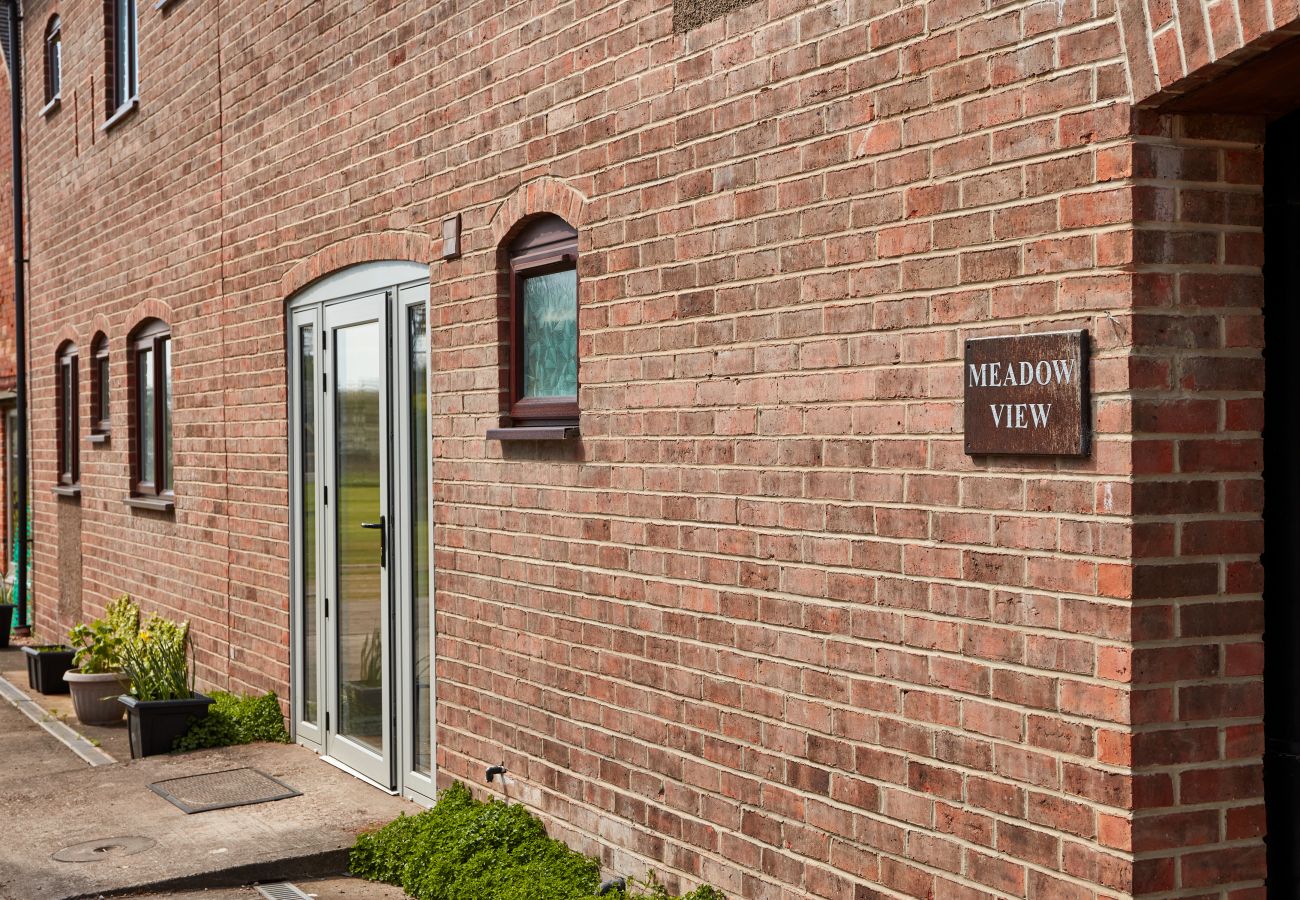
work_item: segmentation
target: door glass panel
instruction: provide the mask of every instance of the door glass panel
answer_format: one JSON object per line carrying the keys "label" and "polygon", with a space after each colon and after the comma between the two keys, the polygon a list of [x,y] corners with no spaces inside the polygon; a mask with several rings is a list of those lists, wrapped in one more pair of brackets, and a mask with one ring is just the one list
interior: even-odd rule
{"label": "door glass panel", "polygon": [[318,724],[318,699],[319,693],[317,655],[318,628],[316,495],[317,491],[315,389],[317,381],[315,344],[313,326],[306,326],[299,329],[299,384],[300,430],[299,435],[301,484],[300,495],[301,573],[302,609],[299,652],[303,661],[302,674],[303,720],[312,724]]}
{"label": "door glass panel", "polygon": [[413,633],[411,658],[413,667],[412,733],[414,770],[431,775],[432,759],[430,640],[430,599],[427,400],[428,346],[426,309],[421,305],[408,307],[409,396],[407,409],[410,437],[410,574]]}
{"label": "door glass panel", "polygon": [[153,483],[155,478],[154,431],[155,422],[154,389],[154,367],[152,350],[144,350],[138,353],[138,380],[139,388],[138,415],[140,478],[142,482]]}
{"label": "door glass panel", "polygon": [[577,396],[577,333],[576,270],[570,269],[524,278],[523,285],[524,396],[529,397]]}
{"label": "door glass panel", "polygon": [[337,617],[339,733],[383,751],[383,662],[381,628],[383,621],[383,571],[380,564],[383,531],[362,528],[363,523],[379,523],[381,514],[381,457],[387,448],[381,438],[381,389],[384,360],[380,323],[372,322],[335,329],[335,482],[337,486],[336,527],[338,603]]}

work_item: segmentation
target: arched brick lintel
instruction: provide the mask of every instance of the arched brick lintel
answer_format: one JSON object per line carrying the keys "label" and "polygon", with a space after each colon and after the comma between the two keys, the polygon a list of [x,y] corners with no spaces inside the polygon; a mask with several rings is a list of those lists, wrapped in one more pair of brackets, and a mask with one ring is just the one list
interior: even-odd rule
{"label": "arched brick lintel", "polygon": [[520,186],[502,201],[493,216],[489,226],[491,247],[499,247],[521,221],[529,216],[544,213],[551,213],[559,216],[581,232],[587,209],[587,198],[577,190],[562,180],[549,176],[542,176]]}
{"label": "arched brick lintel", "polygon": [[433,243],[429,235],[413,232],[380,232],[356,236],[333,243],[297,263],[286,272],[280,283],[280,296],[287,298],[313,282],[340,269],[361,263],[396,260],[424,263],[428,264],[433,258]]}
{"label": "arched brick lintel", "polygon": [[80,350],[84,347],[89,345],[78,334],[75,328],[70,324],[65,324],[58,333],[55,343],[55,350],[56,356],[62,353],[65,347],[71,345],[76,347]]}
{"label": "arched brick lintel", "polygon": [[1118,0],[1117,4],[1134,105],[1153,106],[1191,90],[1280,43],[1300,35],[1300,0],[1228,0],[1212,5],[1200,0]]}
{"label": "arched brick lintel", "polygon": [[127,318],[127,333],[121,337],[126,338],[146,319],[155,318],[165,323],[175,331],[177,322],[173,321],[171,307],[165,301],[155,298],[149,298],[142,301],[133,307]]}

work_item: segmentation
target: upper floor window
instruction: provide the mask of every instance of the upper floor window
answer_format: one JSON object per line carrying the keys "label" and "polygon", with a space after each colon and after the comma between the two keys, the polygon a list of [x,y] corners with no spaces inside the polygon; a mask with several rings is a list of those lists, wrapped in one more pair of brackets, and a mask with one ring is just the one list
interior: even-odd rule
{"label": "upper floor window", "polygon": [[577,232],[559,216],[547,215],[530,220],[508,247],[511,309],[510,414],[513,425],[575,424],[578,419],[578,363]]}
{"label": "upper floor window", "polygon": [[172,424],[171,335],[168,326],[159,320],[150,318],[137,328],[130,341],[131,354],[134,432],[132,445],[133,467],[133,494],[137,497],[155,497],[169,501],[173,493]]}
{"label": "upper floor window", "polygon": [[52,15],[47,25],[45,37],[45,102],[47,106],[52,105],[61,98],[61,23],[58,15]]}
{"label": "upper floor window", "polygon": [[108,113],[110,117],[122,111],[136,100],[138,89],[138,50],[136,0],[110,0],[104,7],[108,13],[107,31],[108,49]]}
{"label": "upper floor window", "polygon": [[61,348],[57,358],[57,418],[58,424],[57,445],[59,477],[58,481],[61,486],[70,487],[79,484],[79,425],[78,356],[76,346],[68,343]]}
{"label": "upper floor window", "polygon": [[91,417],[90,425],[92,434],[99,435],[107,434],[111,430],[110,415],[109,349],[106,336],[101,332],[96,335],[91,344]]}

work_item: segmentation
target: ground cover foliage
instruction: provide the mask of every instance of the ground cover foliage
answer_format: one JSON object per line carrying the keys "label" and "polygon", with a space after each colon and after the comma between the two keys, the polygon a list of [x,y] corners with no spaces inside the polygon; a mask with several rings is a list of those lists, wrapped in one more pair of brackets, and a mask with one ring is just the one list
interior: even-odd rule
{"label": "ground cover foliage", "polygon": [[174,750],[184,751],[251,743],[259,741],[289,743],[290,737],[285,727],[278,699],[274,692],[249,696],[232,694],[222,691],[212,691],[213,702],[206,716],[195,722],[187,733],[176,739]]}
{"label": "ground cover foliage", "polygon": [[[497,801],[477,802],[463,784],[455,783],[440,794],[434,807],[416,815],[401,817],[378,830],[361,835],[350,853],[350,869],[353,875],[398,886],[419,900],[594,900],[601,880],[598,863],[546,835],[543,824],[522,806]],[[724,895],[707,885],[680,897],[669,894],[651,873],[646,879],[630,883],[627,889],[608,892],[605,899],[644,898],[648,900],[725,900]]]}

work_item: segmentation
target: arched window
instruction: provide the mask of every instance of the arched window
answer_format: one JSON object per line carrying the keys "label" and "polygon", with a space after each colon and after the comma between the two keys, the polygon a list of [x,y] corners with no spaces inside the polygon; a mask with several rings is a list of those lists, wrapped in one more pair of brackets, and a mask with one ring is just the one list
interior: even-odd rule
{"label": "arched window", "polygon": [[45,36],[45,103],[49,107],[61,98],[61,23],[58,15],[52,15],[48,21]]}
{"label": "arched window", "polygon": [[90,425],[92,435],[107,435],[111,430],[110,407],[109,354],[107,337],[101,332],[96,334],[91,344],[91,408]]}
{"label": "arched window", "polygon": [[132,333],[130,341],[133,434],[131,444],[133,476],[132,497],[145,502],[134,504],[166,509],[171,508],[173,495],[171,339],[169,327],[159,319],[146,319]]}
{"label": "arched window", "polygon": [[545,215],[529,220],[507,247],[510,286],[511,348],[509,371],[509,412],[512,426],[575,425],[578,420],[578,371],[577,232],[559,216]]}
{"label": "arched window", "polygon": [[79,422],[78,355],[76,345],[66,341],[60,348],[57,358],[57,421],[58,485],[64,488],[73,488],[79,484]]}

